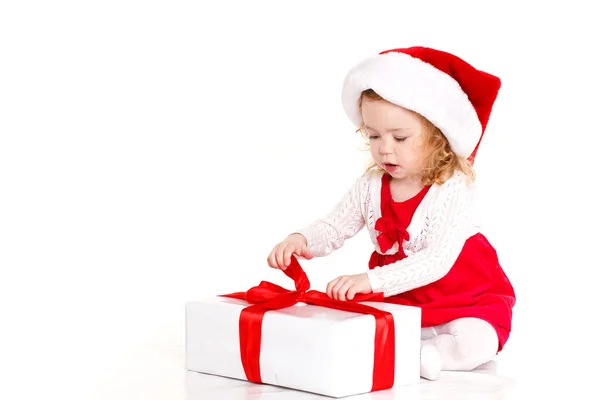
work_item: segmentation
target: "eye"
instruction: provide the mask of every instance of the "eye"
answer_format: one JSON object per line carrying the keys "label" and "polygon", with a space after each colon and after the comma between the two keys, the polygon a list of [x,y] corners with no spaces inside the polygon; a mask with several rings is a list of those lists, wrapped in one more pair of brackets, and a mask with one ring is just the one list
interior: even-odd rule
{"label": "eye", "polygon": [[379,138],[379,134],[375,131],[364,126],[361,129],[365,137],[369,140],[373,140]]}
{"label": "eye", "polygon": [[404,137],[395,137],[394,139],[399,142],[402,142],[406,140],[408,138]]}

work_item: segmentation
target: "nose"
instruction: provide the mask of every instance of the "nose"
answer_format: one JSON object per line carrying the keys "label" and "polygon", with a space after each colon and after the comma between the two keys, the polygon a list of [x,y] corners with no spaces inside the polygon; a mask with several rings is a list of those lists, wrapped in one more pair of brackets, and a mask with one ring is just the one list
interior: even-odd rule
{"label": "nose", "polygon": [[383,142],[379,148],[379,152],[381,155],[385,155],[393,153],[392,152],[392,148],[391,144],[387,141],[383,141]]}

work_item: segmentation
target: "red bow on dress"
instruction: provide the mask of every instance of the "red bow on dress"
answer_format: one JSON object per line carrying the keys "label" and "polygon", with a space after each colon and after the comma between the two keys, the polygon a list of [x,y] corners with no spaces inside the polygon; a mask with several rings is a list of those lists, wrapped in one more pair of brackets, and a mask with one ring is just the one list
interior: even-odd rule
{"label": "red bow on dress", "polygon": [[375,230],[382,232],[377,237],[378,243],[383,253],[387,252],[397,242],[399,243],[398,250],[399,254],[405,254],[402,246],[403,240],[409,240],[410,236],[407,230],[390,220],[382,217],[376,221]]}

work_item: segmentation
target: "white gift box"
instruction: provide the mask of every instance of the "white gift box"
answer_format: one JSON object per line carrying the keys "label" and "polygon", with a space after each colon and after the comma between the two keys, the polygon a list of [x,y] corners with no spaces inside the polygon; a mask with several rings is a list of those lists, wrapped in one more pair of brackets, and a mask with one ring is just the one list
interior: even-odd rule
{"label": "white gift box", "polygon": [[[341,397],[370,392],[373,384],[375,321],[374,316],[299,303],[285,309],[269,311],[264,315],[260,354],[260,370],[262,383],[316,393],[332,397]],[[245,301],[222,296],[186,303],[186,366],[187,370],[246,380],[240,354],[239,321],[241,311],[250,305]],[[420,379],[420,338],[421,308],[366,301],[359,303],[390,312],[394,318],[395,334],[395,352],[394,387],[418,383]]]}

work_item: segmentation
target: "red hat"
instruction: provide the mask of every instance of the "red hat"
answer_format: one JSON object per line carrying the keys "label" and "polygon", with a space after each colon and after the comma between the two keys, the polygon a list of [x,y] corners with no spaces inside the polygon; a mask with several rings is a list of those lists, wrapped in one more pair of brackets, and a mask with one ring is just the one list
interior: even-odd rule
{"label": "red hat", "polygon": [[370,88],[387,101],[421,114],[442,131],[456,154],[470,159],[474,158],[485,129],[494,103],[501,85],[500,79],[494,75],[478,70],[460,58],[447,52],[425,47],[412,47],[387,50],[363,60],[350,70],[343,84],[342,101],[345,112],[357,128],[362,124],[362,116],[359,109],[360,93]]}

